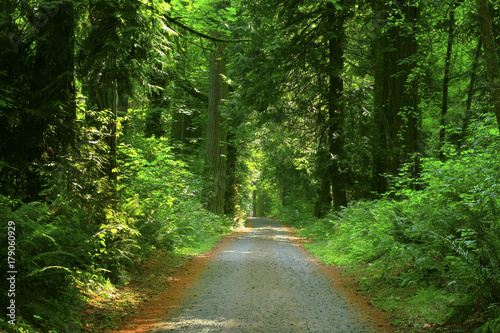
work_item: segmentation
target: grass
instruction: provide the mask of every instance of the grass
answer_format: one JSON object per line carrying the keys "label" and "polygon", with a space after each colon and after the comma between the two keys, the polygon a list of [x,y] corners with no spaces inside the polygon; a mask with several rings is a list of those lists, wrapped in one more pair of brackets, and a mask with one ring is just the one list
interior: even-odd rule
{"label": "grass", "polygon": [[194,245],[180,248],[174,250],[173,253],[177,254],[177,255],[190,257],[199,255],[206,252],[210,251],[225,234],[221,234],[219,235],[209,237],[205,237],[202,241]]}

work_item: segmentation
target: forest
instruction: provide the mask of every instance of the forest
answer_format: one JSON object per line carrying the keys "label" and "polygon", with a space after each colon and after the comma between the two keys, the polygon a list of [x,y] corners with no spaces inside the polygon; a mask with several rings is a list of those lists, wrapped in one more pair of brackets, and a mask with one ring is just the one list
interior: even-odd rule
{"label": "forest", "polygon": [[308,250],[326,263],[343,267],[359,280],[359,289],[372,295],[374,305],[394,314],[394,322],[412,332],[500,332],[500,2],[492,0],[71,0],[2,0],[0,6],[0,246],[2,265],[0,330],[11,332],[78,332],[86,329],[78,314],[90,295],[108,286],[126,284],[131,266],[157,252],[187,255],[209,248],[249,216],[271,216],[295,228],[298,234],[309,239]]}

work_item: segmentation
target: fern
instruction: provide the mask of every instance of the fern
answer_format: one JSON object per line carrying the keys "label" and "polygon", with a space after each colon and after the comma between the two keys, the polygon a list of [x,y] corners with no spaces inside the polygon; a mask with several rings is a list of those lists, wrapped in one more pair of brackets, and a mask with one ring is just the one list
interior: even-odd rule
{"label": "fern", "polygon": [[474,329],[474,333],[495,333],[500,332],[500,317],[496,317],[498,318],[489,321],[484,324],[475,330]]}

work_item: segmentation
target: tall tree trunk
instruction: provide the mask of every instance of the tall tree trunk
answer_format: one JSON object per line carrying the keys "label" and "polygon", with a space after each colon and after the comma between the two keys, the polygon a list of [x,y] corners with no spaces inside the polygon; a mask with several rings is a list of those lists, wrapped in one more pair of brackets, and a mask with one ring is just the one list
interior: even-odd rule
{"label": "tall tree trunk", "polygon": [[314,213],[317,218],[321,218],[325,216],[325,215],[330,209],[332,205],[331,186],[330,178],[328,173],[324,172],[320,180],[321,183],[318,195],[318,200],[316,203]]}
{"label": "tall tree trunk", "polygon": [[492,29],[492,21],[489,14],[488,1],[486,0],[476,0],[476,3],[478,11],[478,16],[484,52],[484,56],[486,61],[488,75],[495,115],[497,120],[497,125],[500,130],[500,68],[497,54],[495,41]]}
{"label": "tall tree trunk", "polygon": [[118,84],[116,80],[113,80],[110,84],[108,94],[110,108],[111,114],[111,118],[108,125],[109,129],[109,134],[107,140],[109,148],[107,171],[108,177],[114,181],[118,180],[117,179],[117,134],[118,112]]}
{"label": "tall tree trunk", "polygon": [[412,172],[415,177],[419,172],[419,165],[418,160],[412,160],[417,152],[421,151],[419,118],[417,85],[414,79],[410,79],[410,75],[415,65],[412,57],[417,53],[415,36],[411,29],[405,30],[404,26],[388,22],[389,18],[398,19],[404,17],[409,26],[413,26],[417,19],[419,10],[411,0],[398,0],[387,6],[384,1],[374,1],[374,11],[383,15],[384,24],[380,28],[380,32],[376,38],[374,47],[375,59],[374,120],[377,128],[373,138],[373,162],[374,192],[383,193],[387,191],[388,184],[384,174],[397,175],[399,169],[403,163],[412,161],[414,165]]}
{"label": "tall tree trunk", "polygon": [[257,190],[253,190],[252,193],[252,215],[253,217],[257,217]]}
{"label": "tall tree trunk", "polygon": [[27,17],[29,29],[21,32],[14,21],[25,13],[16,13],[18,5],[11,1],[3,1],[0,7],[2,19],[0,19],[0,97],[2,119],[0,127],[0,159],[11,167],[0,170],[0,178],[8,180],[0,186],[11,189],[9,194],[16,193],[25,201],[37,200],[43,185],[43,181],[38,173],[33,171],[32,162],[53,161],[66,152],[75,143],[76,135],[75,129],[76,111],[74,42],[74,8],[72,3],[68,1],[59,2],[49,1],[39,5],[35,16]]}
{"label": "tall tree trunk", "polygon": [[264,193],[265,192],[261,191],[260,192],[258,195],[257,213],[257,217],[264,217]]}
{"label": "tall tree trunk", "polygon": [[217,52],[212,53],[211,58],[208,112],[206,140],[205,159],[206,172],[208,180],[207,192],[207,208],[216,215],[224,215],[224,208],[226,184],[226,162],[225,158],[226,152],[226,132],[222,125],[222,119],[220,107],[222,106],[223,100],[227,99],[228,93],[228,89],[227,84],[224,79],[226,65],[224,57],[225,47],[224,43],[217,43]]}
{"label": "tall tree trunk", "polygon": [[328,131],[329,151],[331,158],[330,176],[331,180],[333,204],[335,210],[339,210],[341,206],[347,206],[345,168],[343,167],[345,155],[344,150],[344,107],[341,100],[343,91],[343,80],[341,76],[343,72],[344,63],[343,50],[345,39],[344,23],[345,19],[344,7],[343,3],[338,10],[331,2],[327,2],[326,7],[328,14],[328,21],[331,28],[328,44],[329,52],[329,83],[328,106],[329,127]]}
{"label": "tall tree trunk", "polygon": [[471,109],[473,99],[475,90],[475,84],[477,76],[476,70],[478,66],[479,62],[479,58],[481,54],[482,44],[481,38],[477,44],[474,56],[474,60],[470,72],[470,78],[465,107],[464,117],[462,123],[461,129],[458,135],[454,136],[454,143],[460,148],[464,144],[466,137],[467,129],[469,125],[472,114]]}
{"label": "tall tree trunk", "polygon": [[440,135],[441,157],[444,157],[442,150],[446,140],[446,126],[447,124],[446,119],[448,111],[448,102],[451,60],[453,44],[454,36],[455,14],[455,7],[453,4],[450,10],[450,16],[447,21],[448,27],[448,35],[447,48],[443,80],[443,95],[441,113],[441,119],[440,123],[441,127],[440,131]]}
{"label": "tall tree trunk", "polygon": [[234,134],[229,134],[227,141],[227,147],[226,170],[226,186],[225,197],[224,214],[230,216],[234,216],[236,212],[237,189],[237,185],[236,170],[238,160],[237,149],[234,140]]}

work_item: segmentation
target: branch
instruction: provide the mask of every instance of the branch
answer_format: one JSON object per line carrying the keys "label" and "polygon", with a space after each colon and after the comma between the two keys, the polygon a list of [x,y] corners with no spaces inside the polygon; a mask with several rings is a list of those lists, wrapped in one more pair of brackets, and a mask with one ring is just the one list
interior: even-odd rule
{"label": "branch", "polygon": [[186,92],[191,96],[198,99],[202,102],[206,104],[208,103],[208,96],[204,94],[195,88],[191,83],[191,82],[186,79],[180,78],[180,76],[176,74],[177,73],[170,71],[166,71],[167,75],[170,79],[174,81],[175,84]]}
{"label": "branch", "polygon": [[250,39],[224,39],[211,36],[201,32],[197,31],[181,22],[174,18],[167,16],[169,15],[163,14],[164,18],[168,21],[194,34],[202,38],[203,38],[216,42],[228,43],[247,42],[252,40]]}

